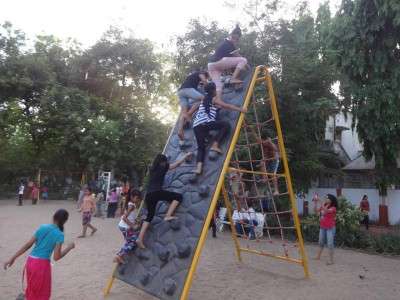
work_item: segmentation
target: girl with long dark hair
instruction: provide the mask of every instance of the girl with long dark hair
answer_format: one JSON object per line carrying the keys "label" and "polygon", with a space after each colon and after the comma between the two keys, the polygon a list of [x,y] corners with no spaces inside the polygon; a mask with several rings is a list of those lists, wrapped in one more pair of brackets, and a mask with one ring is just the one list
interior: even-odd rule
{"label": "girl with long dark hair", "polygon": [[46,300],[50,299],[51,293],[51,270],[50,257],[54,251],[53,257],[55,261],[57,261],[64,257],[67,253],[75,247],[74,243],[69,244],[62,250],[62,245],[64,242],[64,224],[67,222],[69,214],[65,209],[60,209],[53,215],[53,224],[45,224],[41,225],[30,240],[23,245],[21,249],[16,252],[14,256],[4,263],[4,269],[10,268],[18,257],[22,255],[34,245],[34,247],[27,259],[25,267],[27,286],[25,292],[25,296],[27,300]]}
{"label": "girl with long dark hair", "polygon": [[325,244],[329,250],[329,259],[327,265],[333,265],[334,245],[334,241],[336,230],[336,214],[338,205],[337,198],[331,194],[327,194],[325,201],[319,209],[316,211],[320,213],[320,225],[319,242],[320,248],[317,255],[316,260],[319,260],[323,251]]}
{"label": "girl with long dark hair", "polygon": [[206,145],[205,141],[211,130],[217,130],[218,132],[212,141],[210,150],[221,154],[220,144],[227,134],[230,128],[228,122],[217,120],[217,115],[219,108],[237,111],[244,113],[248,111],[244,108],[226,103],[216,96],[216,86],[214,82],[211,82],[206,85],[205,90],[206,94],[197,111],[193,119],[193,128],[198,146],[197,155],[197,167],[195,171],[196,174],[201,174],[202,172],[205,155]]}
{"label": "girl with long dark hair", "polygon": [[166,201],[170,203],[169,207],[163,221],[169,221],[176,218],[173,215],[176,209],[183,199],[181,194],[165,190],[162,189],[165,176],[168,171],[176,168],[182,164],[186,159],[193,154],[190,152],[185,154],[182,158],[173,163],[170,164],[167,157],[163,154],[158,154],[155,158],[150,169],[149,180],[146,191],[145,202],[148,211],[146,219],[143,223],[137,240],[136,241],[137,246],[141,248],[145,248],[143,241],[147,230],[155,214],[156,206],[159,201]]}

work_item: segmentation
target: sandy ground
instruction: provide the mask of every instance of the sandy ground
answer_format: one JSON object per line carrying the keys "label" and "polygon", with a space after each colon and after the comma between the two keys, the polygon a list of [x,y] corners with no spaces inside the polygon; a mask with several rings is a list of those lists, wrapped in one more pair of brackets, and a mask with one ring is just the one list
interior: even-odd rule
{"label": "sandy ground", "polygon": [[[306,299],[311,300],[318,299],[400,299],[400,259],[376,256],[338,249],[336,253],[336,265],[327,267],[324,260],[320,262],[310,260],[311,279],[304,279],[301,266],[278,261],[270,258],[244,254],[242,264],[238,264],[234,255],[233,244],[229,234],[225,233],[213,240],[210,235],[204,248],[190,294],[190,299],[214,300],[219,299]],[[39,224],[49,222],[55,209],[63,207],[68,209],[71,214],[70,219],[66,225],[66,241],[76,241],[76,249],[63,259],[53,265],[53,299],[102,299],[102,290],[112,269],[112,257],[123,241],[117,227],[117,219],[94,219],[93,224],[100,229],[95,236],[84,239],[76,239],[80,232],[80,215],[75,211],[73,202],[53,201],[35,206],[28,204],[22,207],[15,206],[15,202],[7,201],[0,201],[0,262],[2,263],[12,255],[32,234]],[[26,255],[24,256],[8,271],[0,270],[0,300],[15,299],[21,288],[21,274]],[[116,279],[108,300],[134,299],[149,300],[154,298]],[[310,257],[315,256],[317,248],[308,244],[307,251]]]}

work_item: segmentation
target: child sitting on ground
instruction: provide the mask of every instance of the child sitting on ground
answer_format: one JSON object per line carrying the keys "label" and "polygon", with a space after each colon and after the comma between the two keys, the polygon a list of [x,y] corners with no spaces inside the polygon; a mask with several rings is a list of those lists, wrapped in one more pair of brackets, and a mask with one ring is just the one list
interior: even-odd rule
{"label": "child sitting on ground", "polygon": [[132,190],[128,192],[127,198],[126,205],[124,214],[122,216],[118,226],[125,240],[124,244],[114,259],[114,261],[120,264],[124,264],[125,262],[123,258],[128,254],[134,250],[136,246],[136,241],[139,234],[140,226],[142,222],[146,216],[146,212],[144,208],[139,209],[142,199],[140,191],[136,190]]}

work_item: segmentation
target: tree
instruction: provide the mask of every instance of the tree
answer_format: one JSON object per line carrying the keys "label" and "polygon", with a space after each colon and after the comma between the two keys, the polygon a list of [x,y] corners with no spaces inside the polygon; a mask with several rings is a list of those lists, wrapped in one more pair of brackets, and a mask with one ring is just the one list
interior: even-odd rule
{"label": "tree", "polygon": [[400,85],[400,3],[395,0],[378,1],[368,0],[343,0],[340,9],[334,19],[332,26],[330,38],[330,47],[336,51],[335,62],[342,75],[343,106],[353,113],[355,117],[355,125],[364,149],[363,154],[368,160],[375,159],[375,168],[382,204],[384,204],[388,185],[398,182],[400,174],[396,160],[399,156],[400,150],[400,99],[399,95]]}

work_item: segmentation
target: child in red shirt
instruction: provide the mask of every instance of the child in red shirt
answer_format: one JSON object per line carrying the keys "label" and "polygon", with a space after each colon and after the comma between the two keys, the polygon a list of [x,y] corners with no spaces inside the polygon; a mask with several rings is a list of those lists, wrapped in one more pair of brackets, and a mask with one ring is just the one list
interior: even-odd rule
{"label": "child in red shirt", "polygon": [[316,211],[320,212],[320,225],[319,242],[320,248],[318,253],[316,259],[319,260],[323,251],[325,245],[327,245],[329,252],[329,259],[327,265],[333,265],[334,244],[334,240],[336,231],[336,217],[337,203],[337,199],[333,194],[328,194],[325,201],[321,207]]}

